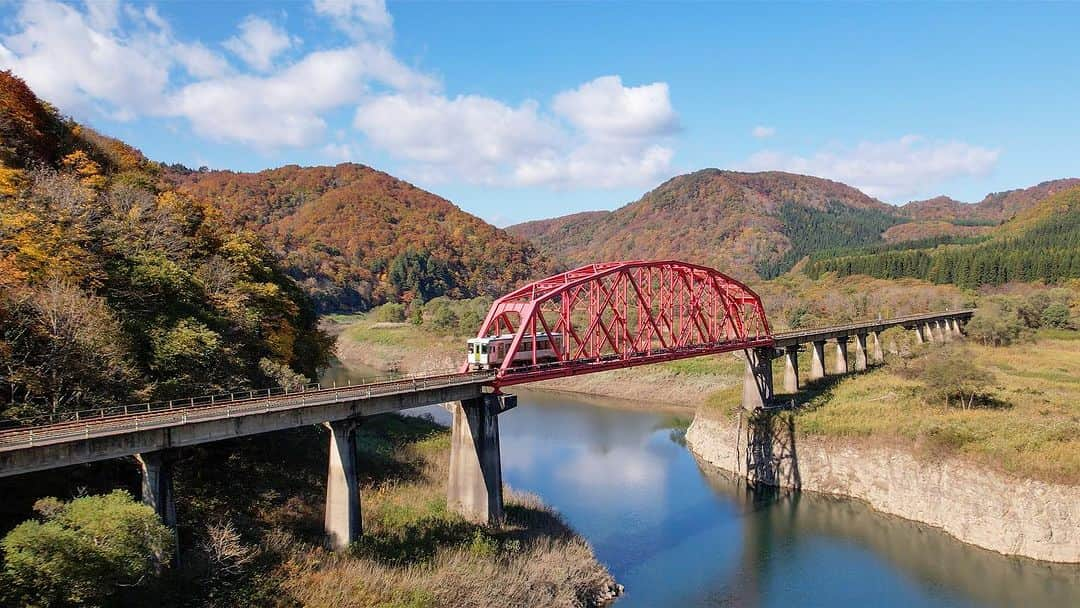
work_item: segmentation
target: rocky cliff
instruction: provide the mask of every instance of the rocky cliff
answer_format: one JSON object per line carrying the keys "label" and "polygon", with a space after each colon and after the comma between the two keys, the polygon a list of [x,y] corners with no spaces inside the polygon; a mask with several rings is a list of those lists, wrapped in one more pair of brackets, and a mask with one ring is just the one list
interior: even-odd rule
{"label": "rocky cliff", "polygon": [[[1005,554],[1018,555],[1046,561],[1080,563],[1080,487],[1017,478],[975,466],[955,458],[929,459],[895,447],[866,445],[853,441],[832,440],[798,435],[788,420],[777,419],[770,432],[756,434],[768,438],[749,447],[746,417],[718,418],[698,414],[686,434],[687,445],[697,456],[715,466],[745,476],[763,477],[759,468],[763,455],[769,460],[771,484],[862,499],[878,510],[934,526],[965,542]],[[760,462],[748,465],[748,452]]]}

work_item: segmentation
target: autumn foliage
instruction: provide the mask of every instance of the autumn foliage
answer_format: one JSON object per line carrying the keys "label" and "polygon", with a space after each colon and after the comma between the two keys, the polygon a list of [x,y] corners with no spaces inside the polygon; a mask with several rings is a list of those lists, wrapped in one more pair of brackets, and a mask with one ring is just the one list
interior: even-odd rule
{"label": "autumn foliage", "polygon": [[215,207],[176,190],[161,175],[161,168],[135,149],[64,118],[34,96],[19,79],[4,71],[0,76],[0,130],[3,136],[0,166],[0,416],[13,417],[64,412],[119,403],[294,381],[299,373],[311,377],[327,359],[328,341],[317,329],[313,304],[254,233],[229,227]]}
{"label": "autumn foliage", "polygon": [[532,246],[459,209],[450,202],[382,172],[357,164],[342,164],[335,167],[305,167],[291,166],[250,174],[219,171],[175,175],[184,193],[219,208],[233,226],[254,230],[282,255],[289,273],[328,311],[364,309],[389,301],[407,303],[445,295],[456,298],[500,294],[529,279],[549,274],[554,265]]}

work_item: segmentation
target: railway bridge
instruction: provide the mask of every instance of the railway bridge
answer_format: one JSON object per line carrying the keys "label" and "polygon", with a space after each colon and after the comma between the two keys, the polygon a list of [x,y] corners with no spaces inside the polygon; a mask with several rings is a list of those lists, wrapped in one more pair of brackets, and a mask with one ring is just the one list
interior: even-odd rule
{"label": "railway bridge", "polygon": [[[722,353],[741,353],[746,362],[742,406],[749,410],[769,409],[774,401],[772,361],[784,359],[784,391],[794,392],[800,389],[798,357],[803,351],[811,354],[810,381],[826,377],[825,348],[830,343],[836,352],[832,374],[843,374],[883,360],[880,332],[896,325],[913,331],[919,342],[950,340],[959,336],[974,310],[946,311],[774,334],[770,330],[760,298],[745,285],[717,271],[689,263],[670,260],[592,264],[531,283],[494,301],[476,337],[501,342],[505,350],[501,359],[479,369],[465,364],[458,373],[424,375],[345,386],[316,385],[244,391],[185,399],[65,413],[17,421],[0,430],[0,478],[121,457],[134,457],[142,472],[142,497],[170,525],[176,524],[171,469],[178,448],[320,423],[329,430],[329,453],[324,525],[330,547],[341,549],[360,536],[361,527],[355,431],[363,417],[445,403],[453,413],[448,505],[471,520],[490,523],[502,519],[503,509],[498,415],[516,405],[516,398],[502,389],[524,383]],[[848,344],[854,344],[854,365],[849,365]]]}

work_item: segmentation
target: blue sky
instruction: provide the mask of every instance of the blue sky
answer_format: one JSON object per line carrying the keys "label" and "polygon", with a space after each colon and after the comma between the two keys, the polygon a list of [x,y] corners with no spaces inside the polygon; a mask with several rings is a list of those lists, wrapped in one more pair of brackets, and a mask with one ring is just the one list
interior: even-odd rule
{"label": "blue sky", "polygon": [[248,171],[288,164],[314,165],[353,160],[407,179],[498,225],[626,204],[671,176],[706,167],[752,170],[781,169],[838,179],[893,204],[943,194],[974,202],[989,192],[1032,185],[1042,180],[1080,175],[1080,44],[1076,36],[1080,4],[881,4],[555,3],[407,2],[384,4],[378,0],[317,0],[275,3],[94,1],[67,4],[47,1],[0,3],[0,67],[12,69],[67,114],[131,143],[156,160]]}

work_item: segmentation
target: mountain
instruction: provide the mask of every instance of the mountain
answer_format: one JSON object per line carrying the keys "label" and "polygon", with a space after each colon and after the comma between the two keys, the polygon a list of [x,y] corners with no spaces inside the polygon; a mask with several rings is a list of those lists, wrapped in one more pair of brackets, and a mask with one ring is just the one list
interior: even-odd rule
{"label": "mountain", "polygon": [[1058,193],[1080,185],[1080,178],[1066,178],[1044,182],[1032,187],[988,194],[984,199],[976,203],[965,203],[943,196],[921,201],[914,201],[899,207],[899,213],[918,221],[946,221],[956,224],[973,224],[995,225],[1007,221],[1023,211],[1035,207],[1041,202]]}
{"label": "mountain", "polygon": [[650,258],[679,258],[720,268],[740,277],[771,277],[789,270],[799,259],[816,250],[879,243],[885,230],[908,219],[898,216],[894,208],[846,185],[821,178],[778,172],[749,173],[708,169],[670,179],[635,202],[611,212],[592,212],[510,226],[507,231],[536,243],[540,251],[573,265],[599,260]]}
{"label": "mountain", "polygon": [[843,276],[861,274],[887,279],[907,277],[921,278],[937,283],[949,283],[968,288],[1012,282],[1056,281],[1080,278],[1080,186],[1062,190],[1031,206],[1032,193],[1051,189],[1043,184],[1034,188],[987,197],[1002,210],[1024,206],[1009,220],[994,229],[976,242],[920,247],[900,245],[869,251],[846,251],[813,259],[804,269],[813,279],[830,272]]}
{"label": "mountain", "polygon": [[551,272],[553,264],[529,244],[465,212],[448,201],[387,174],[362,165],[349,163],[331,167],[308,167],[288,166],[256,173],[222,171],[177,173],[175,177],[182,192],[218,207],[231,225],[256,231],[281,254],[290,273],[316,298],[322,311],[362,309],[390,300],[430,299],[438,296],[471,297],[483,294],[498,295],[525,280]]}

